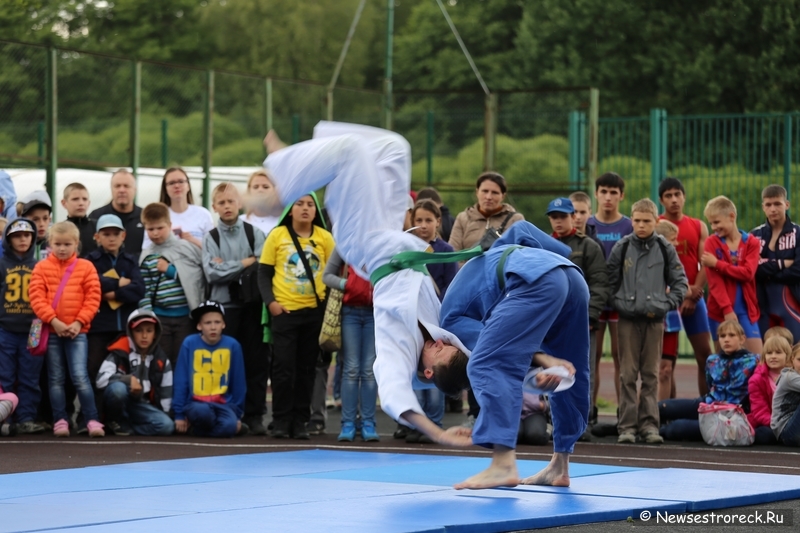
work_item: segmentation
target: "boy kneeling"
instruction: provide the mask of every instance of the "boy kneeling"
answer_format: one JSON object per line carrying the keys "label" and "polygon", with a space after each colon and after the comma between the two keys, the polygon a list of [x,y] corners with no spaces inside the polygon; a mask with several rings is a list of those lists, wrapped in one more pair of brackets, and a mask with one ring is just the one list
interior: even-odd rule
{"label": "boy kneeling", "polygon": [[171,435],[176,427],[169,415],[172,403],[173,389],[173,372],[171,364],[164,351],[159,347],[158,342],[161,332],[161,324],[153,312],[145,309],[137,309],[130,314],[126,325],[127,337],[122,336],[108,347],[110,353],[100,367],[96,383],[98,390],[102,392],[105,406],[106,424],[116,435],[125,436],[135,434],[148,436],[159,435]]}
{"label": "boy kneeling", "polygon": [[244,407],[246,385],[242,349],[238,341],[222,333],[225,326],[223,305],[213,301],[206,301],[193,310],[191,315],[201,333],[188,336],[182,344],[176,366],[173,408],[177,433],[185,433],[191,426],[194,436],[227,437],[247,433],[247,426],[241,423]]}

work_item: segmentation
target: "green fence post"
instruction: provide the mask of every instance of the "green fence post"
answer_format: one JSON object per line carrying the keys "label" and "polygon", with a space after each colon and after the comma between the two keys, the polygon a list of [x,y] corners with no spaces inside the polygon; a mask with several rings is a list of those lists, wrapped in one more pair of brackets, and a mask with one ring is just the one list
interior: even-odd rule
{"label": "green fence post", "polygon": [[140,162],[140,130],[141,108],[141,80],[142,66],[141,61],[132,61],[133,93],[130,129],[130,164],[134,177],[138,179],[138,170]]}
{"label": "green fence post", "polygon": [[168,119],[162,119],[161,124],[161,164],[164,169],[168,168],[168,163],[169,159],[168,152]]}
{"label": "green fence post", "polygon": [[582,176],[584,168],[585,145],[586,139],[585,129],[586,117],[584,113],[577,111],[573,111],[569,113],[568,122],[569,157],[568,162],[569,183],[571,190],[578,190],[581,188]]}
{"label": "green fence post", "polygon": [[787,193],[787,202],[789,199],[791,188],[791,175],[792,153],[792,114],[786,113],[784,116],[784,160],[783,164],[784,168],[784,187]]}
{"label": "green fence post", "polygon": [[37,125],[37,137],[38,143],[37,152],[38,162],[38,166],[44,167],[45,145],[46,141],[45,130],[45,123],[41,121]]}
{"label": "green fence post", "polygon": [[292,133],[291,137],[292,141],[292,144],[297,144],[300,140],[300,114],[292,114]]}
{"label": "green fence post", "polygon": [[667,164],[666,157],[666,145],[667,141],[666,126],[666,111],[662,109],[651,109],[650,114],[650,149],[651,171],[650,191],[651,199],[659,206],[658,187],[659,183],[666,175]]}
{"label": "green fence post", "polygon": [[588,148],[588,159],[587,163],[588,173],[587,177],[591,187],[597,177],[598,155],[599,125],[599,89],[595,88],[590,88],[590,102],[588,122],[587,142]]}
{"label": "green fence post", "polygon": [[45,118],[47,132],[46,167],[46,190],[55,206],[55,200],[56,172],[58,167],[57,152],[57,53],[55,48],[48,48],[47,55],[47,67],[45,79],[45,95],[46,99]]}
{"label": "green fence post", "polygon": [[203,170],[204,174],[203,185],[203,206],[209,209],[211,204],[210,199],[211,169],[212,162],[213,140],[213,120],[214,98],[214,71],[209,69],[206,73],[206,88],[204,118],[204,143]]}
{"label": "green fence post", "polygon": [[427,114],[427,144],[426,148],[427,158],[427,185],[431,186],[433,182],[433,159],[434,137],[434,112],[430,109]]}
{"label": "green fence post", "polygon": [[485,100],[485,120],[484,143],[484,171],[494,170],[495,164],[496,144],[497,122],[498,99],[496,94],[487,94]]}

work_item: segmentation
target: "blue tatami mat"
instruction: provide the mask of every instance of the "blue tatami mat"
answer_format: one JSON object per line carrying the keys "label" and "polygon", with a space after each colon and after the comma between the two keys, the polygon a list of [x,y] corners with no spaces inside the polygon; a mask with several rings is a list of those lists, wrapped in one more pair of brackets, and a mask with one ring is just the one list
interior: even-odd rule
{"label": "blue tatami mat", "polygon": [[[0,532],[43,531],[129,532],[224,531],[234,529],[240,533],[265,530],[306,532],[323,526],[326,532],[439,532],[443,533],[498,532],[617,520],[637,515],[643,510],[680,512],[712,509],[800,498],[800,476],[789,476],[677,469],[634,469],[573,463],[571,467],[571,488],[525,487],[457,492],[449,486],[487,467],[489,458],[479,458],[310,450],[163,461],[0,476]],[[522,476],[533,474],[546,464],[540,461],[519,461]]]}
{"label": "blue tatami mat", "polygon": [[594,483],[591,478],[573,478],[568,489],[552,487],[518,487],[514,490],[561,493],[601,495],[611,497],[638,498],[644,495],[651,499],[671,501],[676,500],[687,502],[687,511],[692,512],[773,502],[783,500],[800,498],[800,476],[670,468],[654,470],[646,470],[602,475],[602,484]]}

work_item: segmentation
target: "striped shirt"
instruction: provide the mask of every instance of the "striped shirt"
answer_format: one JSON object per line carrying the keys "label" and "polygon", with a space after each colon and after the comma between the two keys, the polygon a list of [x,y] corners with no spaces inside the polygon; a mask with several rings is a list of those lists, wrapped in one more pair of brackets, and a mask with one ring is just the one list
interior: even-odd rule
{"label": "striped shirt", "polygon": [[141,271],[145,284],[145,295],[138,307],[153,310],[158,316],[179,317],[189,315],[188,301],[178,278],[178,272],[174,265],[170,265],[165,273],[158,272],[157,263],[161,256],[153,254],[146,257],[141,264]]}

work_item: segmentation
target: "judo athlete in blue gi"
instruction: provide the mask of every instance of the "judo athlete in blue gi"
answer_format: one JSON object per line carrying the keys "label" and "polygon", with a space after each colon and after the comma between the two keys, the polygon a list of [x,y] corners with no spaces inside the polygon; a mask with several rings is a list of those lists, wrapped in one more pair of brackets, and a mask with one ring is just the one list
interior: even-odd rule
{"label": "judo athlete in blue gi", "polygon": [[[433,386],[422,382],[437,379],[432,362],[441,365],[452,360],[461,365],[461,377],[452,382],[458,387],[466,386],[466,359],[470,351],[455,335],[439,326],[440,303],[429,275],[411,268],[395,271],[376,280],[373,275],[403,252],[423,252],[429,244],[402,231],[410,180],[411,155],[408,143],[400,135],[380,129],[348,124],[321,122],[315,127],[314,139],[286,147],[272,131],[264,141],[269,155],[264,165],[273,187],[270,195],[247,198],[247,202],[261,217],[278,212],[310,191],[326,186],[325,205],[332,220],[337,249],[356,274],[373,280],[376,348],[374,371],[378,386],[382,409],[396,421],[416,428],[438,443],[453,446],[472,445],[469,428],[457,427],[444,431],[426,417],[413,390]],[[541,341],[547,329],[565,303],[551,299],[546,306],[547,317],[538,317],[539,308],[534,306],[525,318],[516,316],[503,334],[530,327],[531,323],[541,324],[541,336],[533,335],[524,350],[528,363],[513,365],[522,373],[511,372],[515,385],[508,408],[516,411],[504,417],[518,425],[522,398],[522,380],[536,350],[546,350]],[[582,365],[575,365],[585,371],[581,384],[586,390],[581,415],[584,426],[588,412],[588,290],[583,283],[583,305],[575,304],[579,317],[571,324],[574,331],[586,332]],[[461,330],[478,340],[477,331],[493,306],[486,302],[484,315],[465,315],[471,322],[460,322]],[[582,276],[568,260],[547,252],[550,261],[557,261],[549,269],[574,271],[582,284]],[[518,282],[512,275],[520,259],[508,259],[510,285],[505,292],[517,288]],[[486,481],[474,484],[474,488],[515,484],[520,480],[504,480],[493,485]],[[560,361],[542,354],[537,355],[537,364],[551,366]],[[541,239],[530,239],[523,243],[532,245],[545,241],[564,246],[540,232]],[[560,289],[551,291],[557,295],[569,284],[559,278]],[[508,372],[503,363],[496,375],[503,378]],[[495,446],[495,454],[507,443],[504,439]],[[500,293],[499,289],[490,287],[479,290]],[[539,381],[541,388],[557,382]],[[460,307],[454,307],[453,317],[459,316]],[[553,480],[553,485],[559,483],[563,476]],[[538,275],[546,276],[542,266]],[[550,478],[540,477],[543,484]],[[531,283],[537,280],[523,277]]]}
{"label": "judo athlete in blue gi", "polygon": [[[458,484],[454,488],[483,488],[521,484],[569,486],[569,455],[587,426],[589,407],[589,367],[588,288],[579,269],[567,258],[570,250],[528,222],[517,222],[482,256],[472,259],[461,268],[448,289],[441,308],[441,327],[457,336],[471,352],[466,368],[470,384],[481,409],[472,433],[473,444],[494,449],[490,468]],[[533,359],[533,365],[544,366],[562,365],[574,372],[574,384],[571,388],[550,394],[553,423],[554,455],[549,465],[539,473],[520,481],[516,467],[515,448],[522,404],[522,385]],[[436,369],[436,362],[423,355],[423,365],[437,383],[451,376]],[[499,273],[498,266],[504,253],[513,245],[523,245],[507,254]],[[553,389],[555,383],[540,383],[540,389]],[[462,362],[453,361],[450,366],[464,367]]]}

